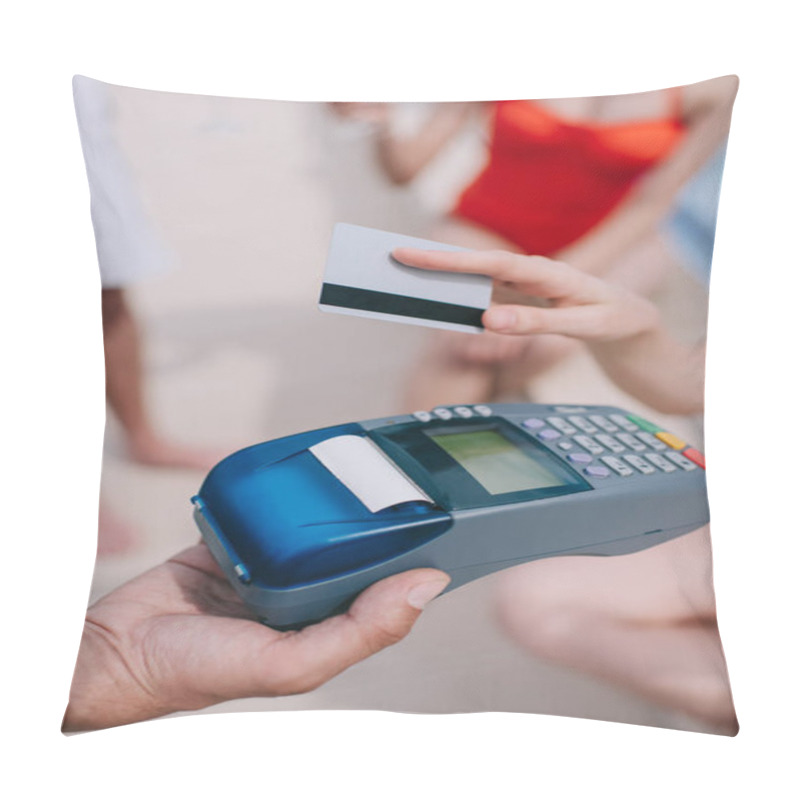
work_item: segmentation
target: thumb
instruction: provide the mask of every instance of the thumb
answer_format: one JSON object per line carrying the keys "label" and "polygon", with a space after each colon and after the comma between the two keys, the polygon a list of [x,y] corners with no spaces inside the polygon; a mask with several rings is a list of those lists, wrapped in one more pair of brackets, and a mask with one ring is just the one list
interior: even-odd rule
{"label": "thumb", "polygon": [[498,305],[490,307],[483,315],[483,322],[486,329],[498,333],[516,335],[547,334],[558,334],[588,340],[601,338],[608,335],[609,328],[614,333],[613,317],[609,323],[609,315],[607,307],[599,304],[587,304],[558,308],[549,308],[513,305]]}
{"label": "thumb", "polygon": [[425,605],[444,590],[451,580],[447,574],[438,570],[425,568],[413,570],[386,578],[369,587],[359,595],[346,613],[308,627],[274,644],[270,649],[272,674],[280,672],[282,664],[287,667],[285,675],[290,685],[284,685],[282,693],[295,693],[308,691],[320,685],[352,665],[401,640],[409,633]]}
{"label": "thumb", "polygon": [[407,635],[423,608],[444,590],[451,580],[446,573],[432,569],[417,569],[387,578],[366,589],[354,602],[345,617],[349,617],[368,639],[373,653]]}

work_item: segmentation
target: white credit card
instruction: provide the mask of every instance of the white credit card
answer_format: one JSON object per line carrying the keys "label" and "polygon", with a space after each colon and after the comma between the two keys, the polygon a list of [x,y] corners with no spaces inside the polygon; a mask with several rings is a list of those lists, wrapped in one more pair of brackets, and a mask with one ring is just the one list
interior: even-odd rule
{"label": "white credit card", "polygon": [[429,250],[462,251],[466,249],[418,238],[345,223],[337,223],[334,229],[325,270],[319,304],[320,310],[479,334],[483,329],[481,318],[491,300],[492,280],[485,276],[424,270],[401,264],[390,255],[396,247],[411,247]]}

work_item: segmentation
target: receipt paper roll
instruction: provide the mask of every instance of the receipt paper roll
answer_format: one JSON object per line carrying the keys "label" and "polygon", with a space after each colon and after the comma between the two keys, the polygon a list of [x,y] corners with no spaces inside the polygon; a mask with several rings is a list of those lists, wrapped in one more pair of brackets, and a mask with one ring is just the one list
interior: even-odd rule
{"label": "receipt paper roll", "polygon": [[321,442],[309,448],[310,452],[373,513],[404,502],[417,501],[432,503],[431,499],[391,462],[373,442],[367,438],[353,435],[342,435]]}

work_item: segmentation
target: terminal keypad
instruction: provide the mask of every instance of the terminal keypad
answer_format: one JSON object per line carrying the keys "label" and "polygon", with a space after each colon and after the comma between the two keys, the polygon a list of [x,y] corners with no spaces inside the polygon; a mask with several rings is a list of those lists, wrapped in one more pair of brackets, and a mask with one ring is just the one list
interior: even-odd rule
{"label": "terminal keypad", "polygon": [[602,415],[590,415],[589,418],[590,422],[602,429],[608,433],[614,433],[619,430],[618,426]]}
{"label": "terminal keypad", "polygon": [[586,476],[596,478],[645,476],[706,468],[703,455],[674,434],[661,430],[660,426],[634,415],[615,413],[558,416],[554,415],[526,419],[522,424],[532,435],[554,448],[556,452],[576,469],[580,469]]}
{"label": "terminal keypad", "polygon": [[617,438],[610,434],[598,434],[595,438],[600,444],[615,454],[625,452],[626,448]]}
{"label": "terminal keypad", "polygon": [[605,448],[589,435],[579,435],[574,437],[573,436],[573,441],[593,455],[598,455],[604,452]]}
{"label": "terminal keypad", "polygon": [[[530,435],[537,439],[572,466],[591,478],[624,478],[706,469],[703,454],[673,434],[663,430],[656,424],[632,414],[613,413],[569,414],[565,407],[563,415],[536,416],[525,418],[519,424]],[[429,412],[420,410],[412,416],[424,423],[458,417],[465,419],[476,416],[489,417],[494,413],[489,405],[438,407]],[[590,411],[584,408],[571,410]]]}
{"label": "terminal keypad", "polygon": [[579,433],[578,429],[561,417],[551,416],[546,421],[553,427],[559,430],[563,434],[571,436]]}
{"label": "terminal keypad", "polygon": [[644,452],[648,447],[631,433],[620,433],[617,437],[620,442],[628,449],[631,449],[638,452]]}
{"label": "terminal keypad", "polygon": [[619,458],[615,456],[606,456],[601,457],[601,461],[616,472],[618,474],[625,477],[632,475],[635,472],[632,468]]}
{"label": "terminal keypad", "polygon": [[588,434],[593,434],[598,432],[598,428],[583,416],[574,415],[567,417],[568,421],[585,433]]}

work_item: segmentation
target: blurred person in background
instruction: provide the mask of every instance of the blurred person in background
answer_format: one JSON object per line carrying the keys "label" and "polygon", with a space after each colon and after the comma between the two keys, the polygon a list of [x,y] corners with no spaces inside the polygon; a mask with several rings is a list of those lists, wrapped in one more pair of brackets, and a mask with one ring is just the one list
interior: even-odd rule
{"label": "blurred person in background", "polygon": [[[549,662],[586,672],[640,694],[652,701],[710,723],[723,733],[734,735],[738,729],[717,622],[708,525],[696,531],[638,553],[606,558],[579,556],[545,559],[509,569],[501,577],[497,608],[502,626],[530,653]],[[414,267],[489,275],[497,283],[511,288],[519,295],[546,301],[546,306],[495,304],[482,317],[487,329],[512,340],[559,334],[584,343],[610,379],[632,396],[665,414],[695,414],[703,411],[705,341],[685,345],[666,331],[656,305],[630,290],[557,261],[499,251],[457,253],[399,248],[393,254],[399,261]]]}
{"label": "blurred person in background", "polygon": [[[91,208],[101,280],[101,301],[107,402],[121,425],[128,457],[147,466],[206,470],[218,460],[216,455],[174,442],[158,431],[147,408],[140,328],[132,309],[129,295],[131,286],[169,270],[171,259],[156,235],[142,205],[118,142],[115,128],[113,98],[106,83],[75,75],[73,89],[76,113],[91,194]],[[129,550],[138,541],[135,532],[102,501],[100,505],[98,551],[100,555],[116,554]]]}
{"label": "blurred person in background", "polygon": [[[411,182],[464,126],[481,114],[489,128],[484,165],[431,234],[432,239],[468,248],[550,256],[644,294],[652,293],[675,258],[658,233],[681,188],[714,154],[726,137],[739,79],[729,76],[692,85],[653,92],[603,97],[437,104],[425,124],[413,134],[397,135],[391,123],[391,105],[349,103],[333,105],[340,115],[373,123],[375,154],[389,179],[399,184]],[[506,396],[519,396],[531,379],[572,352],[577,343],[558,335],[512,341],[489,332],[477,335],[435,331],[412,375],[404,403],[407,409],[427,409],[439,404],[483,402]],[[497,299],[503,299],[505,287],[497,286]]]}

